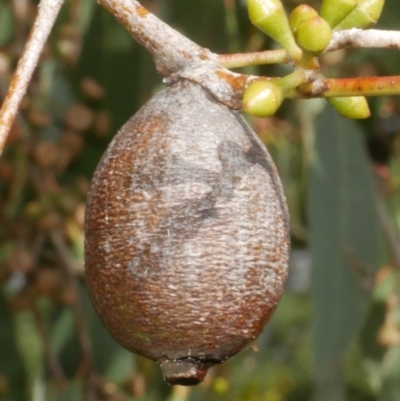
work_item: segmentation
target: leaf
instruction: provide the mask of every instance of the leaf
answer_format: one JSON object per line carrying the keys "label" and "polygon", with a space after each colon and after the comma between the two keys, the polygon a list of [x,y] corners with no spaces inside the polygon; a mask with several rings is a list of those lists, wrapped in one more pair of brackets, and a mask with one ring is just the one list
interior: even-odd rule
{"label": "leaf", "polygon": [[[86,21],[87,27],[82,46],[82,51],[75,78],[78,82],[85,77],[92,77],[102,84],[105,90],[105,101],[112,116],[112,125],[111,129],[113,135],[141,105],[144,99],[139,98],[144,94],[141,90],[142,82],[157,75],[151,58],[147,51],[139,46],[124,28],[107,11],[100,7],[96,7],[91,15],[90,23]],[[148,76],[150,71],[152,75]]]}
{"label": "leaf", "polygon": [[51,397],[51,401],[81,401],[83,397],[82,398],[83,390],[83,385],[81,381],[82,380],[77,379],[73,381],[66,387],[66,388],[61,391],[57,392],[57,394],[53,397]]}
{"label": "leaf", "polygon": [[[223,6],[223,2],[211,0],[205,0],[197,2],[189,2],[185,0],[168,0],[164,2],[160,2],[160,4],[164,3],[161,7],[162,18],[167,21],[170,25],[176,28],[190,39],[199,44],[206,47],[215,52],[224,52],[228,47],[226,29],[223,25],[226,11]],[[246,19],[248,20],[246,7]]]}
{"label": "leaf", "polygon": [[4,3],[0,3],[0,46],[6,45],[12,38],[13,33],[14,29],[14,21],[11,6]]}
{"label": "leaf", "polygon": [[0,401],[24,401],[28,399],[27,394],[27,380],[23,364],[15,339],[15,328],[11,313],[1,290],[0,293],[0,376],[3,378],[8,389],[5,389],[4,394],[0,387]]}
{"label": "leaf", "polygon": [[379,401],[398,401],[400,398],[400,382],[399,378],[400,366],[400,346],[396,346],[389,349],[384,359],[382,367],[383,379],[383,383],[381,391],[378,398]]}
{"label": "leaf", "polygon": [[[78,65],[74,72],[74,80],[79,84],[83,78],[90,77],[99,82],[105,91],[105,98],[95,107],[100,107],[110,113],[111,121],[108,134],[115,135],[117,131],[139,108],[151,94],[154,84],[161,82],[161,78],[157,75],[151,56],[144,48],[140,47],[124,28],[104,8],[96,7],[90,12],[88,11],[85,20],[85,33],[82,44],[82,50]],[[101,157],[107,143],[94,142],[85,147],[75,165],[76,172],[90,176]]]}
{"label": "leaf", "polygon": [[59,354],[65,346],[71,339],[75,333],[75,322],[73,312],[71,308],[63,307],[59,312],[56,317],[52,323],[51,327],[50,342],[51,349],[56,353],[54,354]]}
{"label": "leaf", "polygon": [[21,310],[14,313],[14,319],[16,331],[16,338],[17,346],[27,374],[27,379],[29,391],[32,395],[40,386],[43,381],[44,355],[43,343],[38,332],[32,312],[28,310]]}
{"label": "leaf", "polygon": [[312,275],[312,295],[315,313],[314,334],[314,342],[316,389],[315,401],[340,401],[345,399],[342,372],[343,357],[350,344],[361,329],[369,307],[370,296],[365,286],[377,268],[379,239],[378,220],[376,209],[376,195],[370,165],[361,138],[360,130],[355,122],[338,116],[331,108],[326,108],[319,119],[316,129],[315,153],[311,166],[309,188],[308,213],[311,227],[310,236],[313,268]]}

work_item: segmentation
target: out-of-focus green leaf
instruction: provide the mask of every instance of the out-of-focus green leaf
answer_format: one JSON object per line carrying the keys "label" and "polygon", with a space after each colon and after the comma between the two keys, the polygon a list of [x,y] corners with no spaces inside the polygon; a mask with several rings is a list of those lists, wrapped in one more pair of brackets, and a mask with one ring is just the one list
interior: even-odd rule
{"label": "out-of-focus green leaf", "polygon": [[[56,58],[49,58],[39,65],[38,72],[41,77],[43,84],[43,89],[46,93],[47,97],[43,101],[43,105],[57,117],[62,118],[66,109],[72,105],[75,100],[71,85],[71,83],[66,79],[65,72],[58,62]],[[56,124],[53,129],[57,128]],[[47,138],[51,138],[50,134]]]}
{"label": "out-of-focus green leaf", "polygon": [[225,30],[220,29],[224,26],[224,17],[225,11],[222,1],[208,0],[204,0],[196,2],[183,0],[168,0],[162,3],[160,18],[165,18],[167,22],[180,31],[189,38],[202,46],[210,48],[214,52],[219,52],[227,51],[228,47],[228,42]]}
{"label": "out-of-focus green leaf", "polygon": [[81,380],[75,379],[77,380],[72,381],[66,388],[53,397],[52,396],[51,401],[80,401],[82,400],[83,388]]}
{"label": "out-of-focus green leaf", "polygon": [[3,295],[3,291],[0,291],[0,374],[2,384],[5,388],[0,388],[0,401],[23,401],[27,400],[27,383],[25,371],[15,340],[14,324],[12,318],[10,310]]}
{"label": "out-of-focus green leaf", "polygon": [[35,389],[34,387],[40,383],[39,379],[43,372],[44,356],[43,344],[36,327],[33,314],[29,311],[22,310],[15,313],[15,321],[17,345],[27,373],[29,391],[32,395]]}
{"label": "out-of-focus green leaf", "polygon": [[366,156],[358,127],[354,122],[340,117],[331,108],[326,108],[317,123],[315,147],[316,151],[312,162],[310,175],[308,212],[311,226],[310,235],[313,267],[312,278],[312,293],[315,312],[314,339],[316,389],[315,401],[340,401],[345,399],[342,372],[343,356],[351,342],[360,331],[368,310],[370,296],[366,286],[378,264],[379,231],[374,186],[369,162]]}
{"label": "out-of-focus green leaf", "polygon": [[[90,23],[86,22],[87,27],[82,45],[82,50],[78,68],[73,72],[78,94],[80,81],[86,77],[91,77],[100,82],[105,92],[105,99],[101,102],[101,107],[106,109],[110,113],[111,119],[109,134],[115,135],[117,131],[139,108],[151,95],[151,89],[156,82],[160,82],[161,78],[157,75],[151,57],[146,50],[139,46],[121,25],[105,10],[101,7],[96,7],[92,13]],[[94,143],[84,148],[81,157],[75,167],[80,174],[91,175],[105,149],[106,143]]]}
{"label": "out-of-focus green leaf", "polygon": [[[103,8],[97,7],[93,13],[91,22],[84,38],[82,55],[79,61],[79,67],[76,71],[78,80],[88,76],[96,79],[103,84],[106,94],[105,100],[112,116],[112,129],[114,134],[121,126],[143,103],[144,99],[140,99],[143,94],[140,88],[144,78],[142,72],[147,75],[146,80],[151,82],[156,75],[155,68],[150,56],[144,49],[139,46],[120,24]],[[148,76],[150,71],[152,75]],[[151,87],[151,84],[147,88]]]}
{"label": "out-of-focus green leaf", "polygon": [[1,2],[0,5],[0,47],[6,44],[11,40],[13,33],[14,27],[14,23],[12,15],[11,6],[5,2]]}
{"label": "out-of-focus green leaf", "polygon": [[399,378],[400,370],[400,346],[396,346],[391,348],[387,353],[384,359],[384,362],[382,366],[383,379],[383,383],[381,391],[380,390],[378,401],[396,401],[400,400],[400,376]]}
{"label": "out-of-focus green leaf", "polygon": [[62,308],[62,309],[57,316],[54,321],[51,332],[50,343],[51,348],[56,354],[60,353],[63,348],[66,344],[74,336],[75,332],[75,324],[73,312],[71,308]]}
{"label": "out-of-focus green leaf", "polygon": [[121,381],[121,379],[126,379],[132,372],[133,368],[134,356],[126,350],[119,348],[114,351],[106,368],[105,372],[105,376],[109,379],[115,381]]}

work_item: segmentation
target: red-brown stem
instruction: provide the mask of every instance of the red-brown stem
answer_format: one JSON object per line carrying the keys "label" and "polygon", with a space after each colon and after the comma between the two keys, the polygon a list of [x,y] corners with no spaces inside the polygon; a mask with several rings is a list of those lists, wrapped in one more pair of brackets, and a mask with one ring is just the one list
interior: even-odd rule
{"label": "red-brown stem", "polygon": [[53,26],[61,6],[64,0],[41,0],[38,9],[38,13],[23,52],[13,76],[10,86],[0,112],[0,156],[1,154],[9,132],[13,123],[22,99],[24,95],[40,56],[41,52]]}
{"label": "red-brown stem", "polygon": [[320,78],[313,82],[302,85],[295,91],[291,93],[292,97],[324,97],[347,96],[369,96],[396,95],[400,94],[400,76],[388,76],[386,77],[370,77],[348,78],[331,79],[327,78]]}

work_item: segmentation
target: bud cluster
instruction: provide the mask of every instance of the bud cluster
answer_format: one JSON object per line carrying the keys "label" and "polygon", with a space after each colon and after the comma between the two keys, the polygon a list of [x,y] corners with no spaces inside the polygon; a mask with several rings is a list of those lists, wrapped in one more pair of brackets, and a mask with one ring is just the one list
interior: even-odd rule
{"label": "bud cluster", "polygon": [[[300,82],[296,79],[285,79],[292,75],[299,76],[299,70],[319,70],[318,56],[325,51],[331,40],[333,32],[344,29],[369,27],[378,21],[384,4],[384,0],[322,0],[320,12],[305,4],[299,5],[287,16],[280,0],[247,0],[250,21],[263,32],[271,37],[286,50],[296,67],[295,72],[281,79],[271,80],[263,79],[251,82],[245,90],[243,100],[243,109],[250,114],[260,117],[265,117],[273,115],[290,92],[290,91],[307,81]],[[370,112],[365,98],[360,96],[344,97],[327,98],[331,105],[344,117],[357,119],[370,117]],[[306,79],[306,74],[301,75]]]}

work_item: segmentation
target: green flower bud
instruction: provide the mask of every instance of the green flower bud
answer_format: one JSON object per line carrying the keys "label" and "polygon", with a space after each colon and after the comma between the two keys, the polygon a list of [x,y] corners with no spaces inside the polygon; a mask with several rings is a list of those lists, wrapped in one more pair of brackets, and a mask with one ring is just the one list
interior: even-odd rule
{"label": "green flower bud", "polygon": [[289,24],[293,33],[297,32],[298,25],[305,20],[313,17],[318,16],[318,14],[316,10],[309,6],[305,4],[302,4],[297,7],[290,13],[289,20]]}
{"label": "green flower bud", "polygon": [[300,23],[298,27],[295,35],[297,42],[302,49],[310,53],[314,54],[318,54],[322,52],[327,46],[330,42],[332,33],[331,29],[329,25],[325,20],[318,16],[307,19]]}
{"label": "green flower bud", "polygon": [[363,119],[367,118],[371,115],[368,104],[365,97],[361,96],[356,96],[352,97],[334,97],[326,98],[329,102],[338,112],[342,116],[347,118],[356,119]]}
{"label": "green flower bud", "polygon": [[336,30],[355,28],[365,28],[375,24],[378,20],[381,14],[384,4],[384,0],[358,0],[358,4],[356,8],[341,22],[335,27],[335,31]]}
{"label": "green flower bud", "polygon": [[265,117],[272,116],[280,106],[283,100],[283,95],[281,90],[275,84],[270,81],[255,81],[257,82],[250,83],[244,92],[243,101],[243,110],[252,115],[258,117]]}
{"label": "green flower bud", "polygon": [[301,49],[297,46],[290,28],[288,20],[280,0],[247,0],[247,2],[249,17],[253,25],[254,25],[262,31],[270,36],[284,48],[293,60],[300,60],[302,54]]}
{"label": "green flower bud", "polygon": [[323,0],[322,2],[320,14],[322,18],[326,20],[332,28],[338,24],[352,12],[358,4],[358,0]]}

